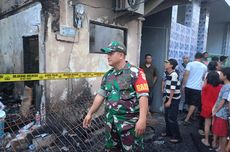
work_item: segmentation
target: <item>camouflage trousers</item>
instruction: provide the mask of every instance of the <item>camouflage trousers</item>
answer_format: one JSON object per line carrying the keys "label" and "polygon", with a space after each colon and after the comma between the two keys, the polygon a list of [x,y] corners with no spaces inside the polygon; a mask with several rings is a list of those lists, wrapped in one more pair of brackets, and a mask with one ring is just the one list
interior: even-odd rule
{"label": "camouflage trousers", "polygon": [[138,138],[135,134],[135,123],[132,124],[132,123],[125,121],[111,122],[111,120],[107,120],[105,126],[105,138],[106,142],[105,145],[106,152],[142,152],[144,151],[143,136],[138,136]]}

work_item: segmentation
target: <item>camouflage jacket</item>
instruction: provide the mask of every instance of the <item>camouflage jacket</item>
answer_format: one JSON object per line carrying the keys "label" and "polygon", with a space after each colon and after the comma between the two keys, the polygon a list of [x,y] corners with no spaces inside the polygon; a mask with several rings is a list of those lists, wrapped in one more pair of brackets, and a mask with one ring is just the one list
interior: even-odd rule
{"label": "camouflage jacket", "polygon": [[139,98],[142,96],[148,96],[149,89],[148,88],[147,82],[143,70],[131,65],[131,64],[127,62],[124,68],[120,70],[117,70],[117,71],[113,68],[107,72],[104,76],[102,80],[101,87],[97,94],[99,94],[105,97],[105,113],[107,114],[109,113],[113,115],[120,115],[121,117],[127,114],[131,116],[131,115],[135,116],[139,115]]}

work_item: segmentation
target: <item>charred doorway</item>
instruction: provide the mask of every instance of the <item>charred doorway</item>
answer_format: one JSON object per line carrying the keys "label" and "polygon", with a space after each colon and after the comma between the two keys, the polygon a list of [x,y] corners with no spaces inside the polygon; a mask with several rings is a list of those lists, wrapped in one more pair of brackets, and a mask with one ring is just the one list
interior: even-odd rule
{"label": "charred doorway", "polygon": [[[39,42],[38,35],[34,35],[32,36],[24,36],[23,39],[23,55],[24,69],[24,73],[39,73]],[[32,89],[33,95],[32,99],[32,103],[36,108],[37,109],[39,108],[41,95],[40,96],[41,91],[40,91],[41,89],[39,85],[39,81],[26,81],[25,80],[24,85],[27,86]]]}

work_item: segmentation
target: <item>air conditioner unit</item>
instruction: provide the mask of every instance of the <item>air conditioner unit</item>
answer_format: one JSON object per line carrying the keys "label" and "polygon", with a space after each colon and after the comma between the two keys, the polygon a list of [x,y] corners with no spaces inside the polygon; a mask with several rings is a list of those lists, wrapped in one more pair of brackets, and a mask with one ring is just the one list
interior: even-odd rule
{"label": "air conditioner unit", "polygon": [[144,4],[145,0],[113,0],[114,4],[114,11],[128,11],[140,14],[142,14],[143,16],[144,12]]}

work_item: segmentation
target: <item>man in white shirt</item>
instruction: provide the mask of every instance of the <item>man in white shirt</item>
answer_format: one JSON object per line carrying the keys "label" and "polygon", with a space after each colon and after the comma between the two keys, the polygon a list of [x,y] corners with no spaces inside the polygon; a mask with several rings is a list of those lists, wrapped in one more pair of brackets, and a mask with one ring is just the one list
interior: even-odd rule
{"label": "man in white shirt", "polygon": [[[186,66],[189,62],[189,57],[186,55],[184,55],[182,59],[183,59],[183,63],[179,64],[177,68],[177,69],[179,73],[179,80],[181,81],[181,85],[183,81],[183,77],[185,72]],[[185,107],[185,97],[184,92],[181,92],[181,100],[179,106],[179,111],[182,112],[186,109],[187,111],[187,104]]]}
{"label": "man in white shirt", "polygon": [[199,52],[197,52],[195,56],[195,60],[194,61],[187,64],[184,75],[183,84],[182,86],[185,92],[185,100],[189,107],[188,113],[184,121],[184,125],[189,125],[190,123],[190,118],[194,112],[196,108],[200,108],[201,104],[201,93],[203,80],[204,76],[207,71],[207,67],[202,62],[203,54]]}

